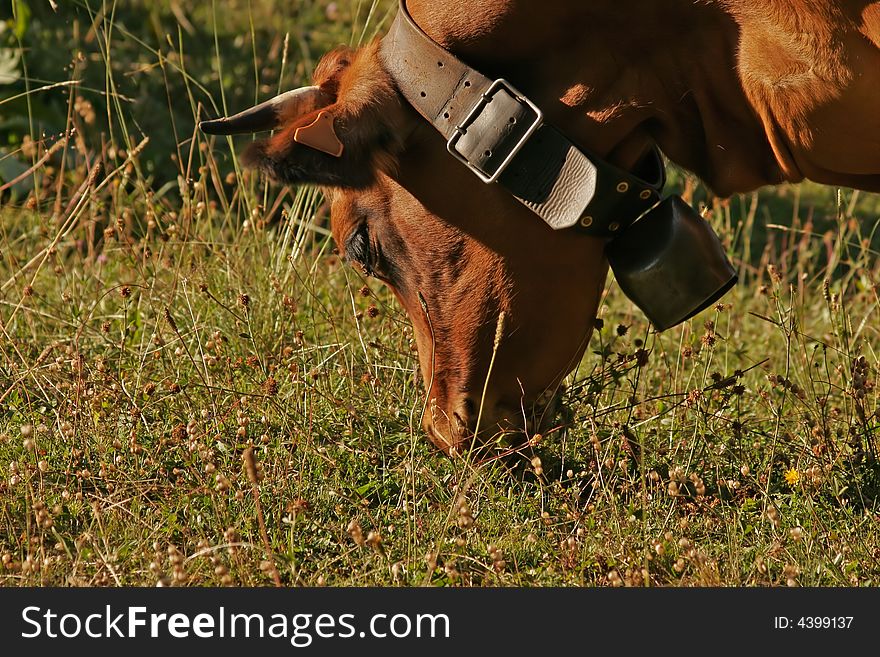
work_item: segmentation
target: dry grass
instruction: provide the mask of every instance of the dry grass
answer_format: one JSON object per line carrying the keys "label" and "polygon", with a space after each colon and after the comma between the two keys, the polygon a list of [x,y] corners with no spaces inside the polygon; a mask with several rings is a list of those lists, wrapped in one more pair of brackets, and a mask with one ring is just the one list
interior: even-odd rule
{"label": "dry grass", "polygon": [[[209,6],[172,2],[122,8],[83,1],[65,22],[46,17],[31,30],[67,30],[79,57],[49,80],[29,79],[30,123],[37,121],[40,85],[63,82],[63,131],[72,135],[62,148],[35,135],[6,153],[31,171],[4,196],[0,219],[0,579],[6,585],[272,585],[277,579],[285,585],[878,585],[878,562],[878,259],[872,231],[880,215],[879,197],[806,185],[710,204],[711,217],[740,265],[742,282],[716,309],[658,336],[611,283],[590,352],[568,382],[558,427],[504,460],[445,459],[429,447],[417,424],[424,398],[412,375],[416,360],[409,322],[390,294],[339,263],[326,230],[326,210],[314,191],[276,189],[236,169],[234,142],[209,142],[192,128],[200,107],[236,106],[302,79],[325,44],[362,36],[349,20],[356,8],[340,2],[338,22],[326,3],[242,2],[236,23],[212,27]],[[278,35],[274,16],[292,14],[290,36]],[[137,94],[152,91],[147,118]],[[687,184],[686,194],[705,200],[703,190]],[[372,8],[360,7],[359,27]]]}

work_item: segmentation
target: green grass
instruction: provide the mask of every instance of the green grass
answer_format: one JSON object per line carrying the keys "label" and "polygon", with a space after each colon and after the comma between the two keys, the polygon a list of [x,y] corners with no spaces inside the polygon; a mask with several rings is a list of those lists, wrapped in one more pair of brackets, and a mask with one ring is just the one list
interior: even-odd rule
{"label": "green grass", "polygon": [[[742,282],[717,308],[659,336],[610,281],[600,315],[605,324],[567,386],[557,428],[512,455],[480,462],[440,456],[418,426],[424,392],[413,376],[417,362],[409,321],[388,292],[339,262],[327,233],[326,209],[314,191],[277,189],[235,167],[235,143],[207,140],[193,129],[198,107],[236,107],[304,80],[320,51],[338,41],[359,41],[371,3],[339,3],[340,20],[328,20],[325,2],[225,2],[215,31],[210,3],[101,3],[84,0],[57,15],[39,6],[23,41],[29,111],[0,101],[9,157],[28,169],[51,145],[38,140],[40,116],[58,112],[57,133],[76,126],[78,135],[3,197],[0,232],[0,581],[5,585],[271,585],[277,575],[287,585],[547,586],[552,585],[729,585],[876,586],[880,581],[878,518],[878,262],[875,238],[880,197],[809,185],[770,190],[720,203],[688,184],[688,194],[706,202],[740,269]],[[54,70],[31,49],[58,33],[66,35],[80,64]],[[259,472],[255,486],[242,462],[251,447]],[[76,80],[48,100],[40,85]],[[105,161],[104,172],[88,181],[96,161]],[[374,11],[368,36],[389,3]]]}

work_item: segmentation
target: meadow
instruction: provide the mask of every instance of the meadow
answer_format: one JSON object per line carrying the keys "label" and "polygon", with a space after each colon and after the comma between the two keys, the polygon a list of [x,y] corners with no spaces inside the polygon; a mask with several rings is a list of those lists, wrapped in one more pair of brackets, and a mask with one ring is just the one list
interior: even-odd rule
{"label": "meadow", "polygon": [[360,43],[387,28],[394,2],[361,0],[102,1],[14,2],[0,28],[0,585],[9,586],[876,586],[880,583],[878,311],[880,196],[805,183],[719,200],[681,171],[671,181],[715,225],[740,273],[740,284],[714,308],[660,335],[609,279],[590,349],[566,383],[555,427],[520,447],[449,459],[430,446],[419,425],[425,398],[409,321],[389,291],[340,261],[328,229],[328,210],[317,190],[278,188],[236,164],[248,138],[207,138],[194,128],[197,122],[305,82],[321,54],[338,43]]}

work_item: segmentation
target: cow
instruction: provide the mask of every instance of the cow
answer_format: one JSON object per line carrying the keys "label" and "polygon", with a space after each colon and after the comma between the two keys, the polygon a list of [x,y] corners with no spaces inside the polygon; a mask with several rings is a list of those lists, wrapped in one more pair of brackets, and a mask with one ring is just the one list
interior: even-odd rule
{"label": "cow", "polygon": [[[805,180],[880,192],[880,2],[861,0],[670,0],[656,3],[602,0],[534,3],[515,0],[405,0],[399,9],[451,59],[415,62],[419,71],[404,70],[414,62],[388,48],[389,36],[355,50],[343,46],[326,54],[315,69],[313,86],[292,91],[237,116],[203,123],[205,132],[227,134],[275,129],[273,136],[250,144],[241,159],[282,184],[319,184],[330,200],[332,234],[346,260],[389,286],[412,320],[427,400],[423,423],[430,440],[448,454],[459,453],[475,436],[526,427],[530,418],[541,418],[562,380],[579,362],[590,339],[608,271],[605,250],[610,237],[549,224],[488,172],[457,155],[446,136],[463,137],[461,124],[446,134],[427,119],[418,101],[439,88],[445,62],[463,62],[517,99],[529,131],[541,121],[625,180],[645,180],[641,172],[656,151],[694,174],[722,198],[764,186]],[[607,210],[583,217],[616,227]],[[639,195],[654,203],[657,186],[647,182]],[[468,122],[479,120],[487,101],[478,98]],[[408,76],[429,91],[415,92],[400,82]],[[530,136],[518,136],[514,146],[520,149]],[[454,81],[459,91],[470,82]]]}

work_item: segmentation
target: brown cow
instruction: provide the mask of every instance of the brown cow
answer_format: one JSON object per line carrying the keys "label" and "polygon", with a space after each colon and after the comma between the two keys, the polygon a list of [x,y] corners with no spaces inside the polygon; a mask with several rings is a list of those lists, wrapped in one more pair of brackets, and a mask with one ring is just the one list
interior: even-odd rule
{"label": "brown cow", "polygon": [[[509,0],[407,0],[410,15],[430,37],[486,76],[503,76],[543,110],[546,120],[581,148],[624,170],[634,170],[656,146],[671,160],[694,172],[720,196],[807,177],[821,183],[880,191],[880,1],[851,0],[668,0],[661,3],[566,0],[538,3]],[[321,184],[332,201],[332,233],[347,259],[390,286],[413,320],[429,404],[423,421],[432,441],[448,453],[479,429],[520,426],[532,408],[542,405],[581,358],[590,337],[606,275],[605,240],[571,230],[553,230],[498,184],[485,184],[451,156],[441,135],[405,101],[374,43],[359,50],[339,49],[325,56],[315,72],[315,88],[284,97],[244,119],[207,124],[208,131],[229,133],[279,127],[274,137],[251,145],[244,159],[284,184]]]}

